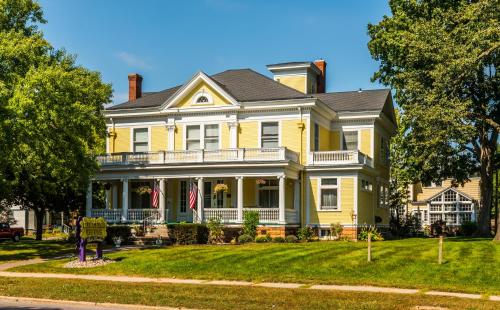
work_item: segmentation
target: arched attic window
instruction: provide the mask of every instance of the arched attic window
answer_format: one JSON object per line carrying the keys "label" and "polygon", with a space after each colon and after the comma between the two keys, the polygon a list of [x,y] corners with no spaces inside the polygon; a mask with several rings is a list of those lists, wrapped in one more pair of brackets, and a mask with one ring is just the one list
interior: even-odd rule
{"label": "arched attic window", "polygon": [[211,95],[207,92],[203,90],[199,91],[201,92],[196,93],[192,100],[192,104],[197,105],[197,104],[200,105],[212,104],[213,103],[213,99]]}
{"label": "arched attic window", "polygon": [[207,97],[205,96],[200,96],[196,101],[196,103],[208,103],[209,101]]}

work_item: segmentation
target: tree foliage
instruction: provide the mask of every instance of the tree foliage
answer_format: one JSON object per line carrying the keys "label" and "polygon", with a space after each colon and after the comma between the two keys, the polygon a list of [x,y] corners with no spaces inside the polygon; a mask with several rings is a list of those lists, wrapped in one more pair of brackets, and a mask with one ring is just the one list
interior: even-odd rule
{"label": "tree foliage", "polygon": [[392,16],[385,16],[379,24],[367,26],[370,37],[369,48],[373,57],[380,62],[380,68],[372,78],[394,88],[396,100],[403,110],[404,141],[408,165],[412,170],[413,178],[424,182],[452,178],[459,182],[465,182],[474,171],[481,171],[481,206],[479,214],[479,234],[489,235],[489,209],[491,204],[493,159],[495,155],[499,129],[499,107],[500,89],[498,68],[500,63],[500,0],[390,0]]}
{"label": "tree foliage", "polygon": [[111,86],[102,82],[99,74],[77,65],[73,56],[69,55],[63,50],[56,50],[44,38],[37,25],[44,22],[42,11],[38,3],[31,0],[0,0],[0,129],[0,200],[6,200],[34,210],[37,218],[37,238],[41,238],[41,227],[45,210],[66,210],[69,206],[78,207],[82,205],[83,192],[90,177],[97,168],[95,154],[103,145],[105,130],[105,123],[102,114],[103,104],[110,102]]}

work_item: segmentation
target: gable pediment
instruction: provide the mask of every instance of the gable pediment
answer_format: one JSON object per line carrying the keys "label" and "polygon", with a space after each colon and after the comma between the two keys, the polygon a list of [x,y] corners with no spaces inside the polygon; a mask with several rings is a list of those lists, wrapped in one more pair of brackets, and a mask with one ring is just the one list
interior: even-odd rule
{"label": "gable pediment", "polygon": [[203,72],[199,72],[189,81],[185,84],[172,96],[163,104],[163,109],[190,109],[190,108],[194,109],[214,107],[232,106],[236,106],[239,104],[234,97],[226,91]]}

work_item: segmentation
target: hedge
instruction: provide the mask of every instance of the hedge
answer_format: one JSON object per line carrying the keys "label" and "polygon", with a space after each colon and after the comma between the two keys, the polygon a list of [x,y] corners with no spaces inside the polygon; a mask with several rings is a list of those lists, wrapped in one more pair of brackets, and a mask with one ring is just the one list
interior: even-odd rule
{"label": "hedge", "polygon": [[177,244],[183,245],[194,244],[208,244],[209,230],[205,224],[185,223],[180,223],[178,224],[170,224],[167,226],[169,231],[169,235],[173,242]]}
{"label": "hedge", "polygon": [[112,244],[114,243],[113,238],[116,237],[120,236],[122,240],[122,243],[126,244],[131,238],[132,236],[131,230],[131,226],[125,225],[108,225],[107,228],[107,235],[105,239],[106,243],[108,244]]}

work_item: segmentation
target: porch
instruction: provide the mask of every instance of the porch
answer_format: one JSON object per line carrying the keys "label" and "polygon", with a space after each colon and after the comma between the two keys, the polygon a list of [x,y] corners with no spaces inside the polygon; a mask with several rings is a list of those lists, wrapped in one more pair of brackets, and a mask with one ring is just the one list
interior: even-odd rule
{"label": "porch", "polygon": [[[280,175],[260,177],[251,176],[225,177],[169,178],[135,179],[125,179],[94,182],[93,186],[88,187],[86,213],[88,217],[103,217],[108,223],[142,223],[207,222],[213,219],[220,219],[223,224],[230,225],[238,225],[242,223],[245,213],[253,211],[259,214],[260,224],[298,224],[300,220],[299,212],[300,192],[300,181]],[[100,184],[104,192],[104,204],[95,203],[98,188]],[[190,195],[194,186],[197,197],[195,207],[190,209]],[[154,188],[158,188],[159,196],[157,204],[153,207],[153,192]],[[138,189],[147,187],[152,191],[145,194],[138,194]],[[215,191],[222,183],[225,191]]]}

